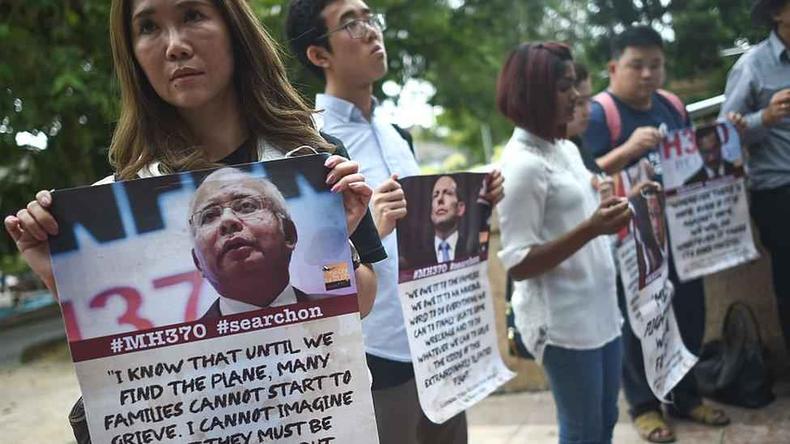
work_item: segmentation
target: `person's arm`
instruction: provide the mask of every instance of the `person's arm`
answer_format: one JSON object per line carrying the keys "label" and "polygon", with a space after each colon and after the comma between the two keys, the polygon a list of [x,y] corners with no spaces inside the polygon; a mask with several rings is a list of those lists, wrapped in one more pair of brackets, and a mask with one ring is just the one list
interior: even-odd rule
{"label": "person's arm", "polygon": [[379,237],[383,238],[391,234],[395,227],[398,220],[406,216],[407,212],[407,203],[404,193],[400,184],[397,180],[398,175],[392,175],[391,178],[386,180],[375,189],[371,201],[372,214],[374,222],[378,231]]}
{"label": "person's arm", "polygon": [[659,145],[662,139],[661,133],[657,128],[648,126],[638,128],[633,132],[626,142],[610,151],[604,155],[596,159],[596,161],[603,171],[611,175],[619,172],[635,160],[641,158],[649,151]]}
{"label": "person's arm", "polygon": [[555,222],[544,219],[546,202],[549,196],[550,185],[550,173],[544,163],[532,155],[515,155],[519,150],[508,153],[506,147],[506,154],[511,158],[505,158],[501,166],[504,179],[505,197],[499,204],[499,216],[502,239],[502,248],[498,255],[510,275],[517,281],[537,276],[555,267],[574,253],[596,236],[605,232],[614,232],[631,218],[626,200],[615,198],[607,199],[593,215],[570,232],[556,239],[543,239],[544,226]]}
{"label": "person's arm", "polygon": [[767,107],[762,110],[762,122],[764,126],[771,127],[779,123],[786,118],[790,116],[790,88],[786,88],[775,93],[772,97]]}
{"label": "person's arm", "polygon": [[377,289],[377,277],[373,269],[371,264],[366,264],[362,263],[355,271],[355,275],[357,288],[358,302],[360,315],[363,319],[372,310],[375,300]]}
{"label": "person's arm", "polygon": [[331,171],[327,174],[326,183],[331,186],[332,193],[342,193],[343,200],[346,216],[348,233],[353,233],[368,212],[368,206],[374,191],[365,181],[364,176],[359,172],[359,164],[339,155],[332,155],[325,162],[325,167]]}
{"label": "person's arm", "polygon": [[50,259],[48,237],[58,234],[58,225],[49,210],[52,203],[52,196],[49,191],[43,190],[36,194],[35,199],[29,203],[24,209],[20,209],[16,214],[5,218],[4,223],[6,230],[13,240],[22,256],[36,275],[40,278],[56,299],[58,295]]}
{"label": "person's arm", "polygon": [[611,175],[616,174],[635,160],[644,156],[646,152],[657,146],[661,140],[661,135],[657,128],[649,127],[637,128],[631,135],[626,142],[619,146],[612,148],[612,141],[604,110],[601,104],[594,102],[590,109],[590,117],[588,127],[583,136],[584,147],[591,153],[600,169],[604,172]]}
{"label": "person's arm", "polygon": [[487,202],[492,207],[496,206],[504,197],[504,178],[501,171],[497,168],[495,168],[490,172],[488,173],[484,180],[484,183],[480,193],[480,198]]}
{"label": "person's arm", "polygon": [[[725,90],[725,100],[720,111],[720,117],[729,119],[741,130],[744,145],[753,145],[763,140],[768,135],[764,114],[765,110],[760,108],[755,95],[756,82],[747,59],[736,63],[729,73]],[[768,121],[772,120],[769,112]]]}
{"label": "person's arm", "polygon": [[535,277],[553,269],[574,254],[590,241],[603,234],[614,234],[629,222],[631,215],[627,199],[615,197],[611,197],[602,203],[593,215],[581,223],[568,233],[556,239],[540,244],[532,246],[524,260],[509,269],[510,276],[517,281]]}

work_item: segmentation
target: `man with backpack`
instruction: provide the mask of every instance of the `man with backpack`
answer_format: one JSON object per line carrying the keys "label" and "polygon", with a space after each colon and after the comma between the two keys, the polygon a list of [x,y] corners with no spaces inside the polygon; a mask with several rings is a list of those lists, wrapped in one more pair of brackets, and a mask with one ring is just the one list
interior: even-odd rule
{"label": "man with backpack", "polygon": [[[316,108],[324,111],[316,116],[325,132],[341,139],[347,147],[351,157],[360,163],[360,171],[375,190],[371,203],[373,216],[389,258],[374,265],[378,280],[377,295],[373,309],[362,323],[369,368],[373,378],[373,399],[381,444],[465,444],[467,440],[466,416],[463,412],[442,424],[434,424],[424,414],[419,404],[412,362],[398,290],[398,254],[395,223],[406,215],[406,199],[397,178],[420,174],[408,133],[386,121],[380,112],[376,98],[372,96],[373,85],[387,73],[387,58],[383,38],[383,20],[361,0],[292,0],[289,5],[286,33],[292,51],[304,66],[325,81],[325,92],[316,96]],[[493,204],[503,197],[502,174],[496,171],[488,176],[485,198]]]}
{"label": "man with backpack", "polygon": [[[627,28],[613,39],[611,47],[611,60],[608,65],[610,81],[609,88],[594,98],[588,128],[584,136],[585,147],[590,150],[599,166],[607,173],[614,174],[644,159],[649,160],[656,172],[660,174],[660,160],[657,149],[664,132],[683,128],[690,124],[683,102],[672,93],[658,89],[665,81],[665,60],[662,38],[654,29],[644,26]],[[622,284],[618,278],[618,297],[625,320],[623,328],[623,387],[636,428],[642,437],[651,442],[673,442],[675,438],[662,413],[660,401],[654,396],[647,382],[640,343],[629,326]],[[699,353],[704,333],[705,323],[704,289],[701,278],[681,284],[670,257],[669,263],[670,279],[675,289],[673,307],[684,344],[693,353]],[[675,387],[669,398],[674,402],[668,406],[669,414],[709,425],[720,426],[730,423],[724,411],[703,405],[693,373],[689,372]]]}

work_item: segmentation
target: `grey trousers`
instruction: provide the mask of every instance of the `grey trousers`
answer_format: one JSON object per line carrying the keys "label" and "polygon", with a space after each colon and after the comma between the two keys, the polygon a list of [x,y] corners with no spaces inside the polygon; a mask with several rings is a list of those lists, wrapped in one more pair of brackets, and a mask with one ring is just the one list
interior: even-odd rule
{"label": "grey trousers", "polygon": [[413,378],[405,383],[397,386],[372,392],[380,444],[467,444],[467,425],[465,413],[461,413],[442,424],[436,424],[430,421],[424,414],[419,404],[415,380]]}

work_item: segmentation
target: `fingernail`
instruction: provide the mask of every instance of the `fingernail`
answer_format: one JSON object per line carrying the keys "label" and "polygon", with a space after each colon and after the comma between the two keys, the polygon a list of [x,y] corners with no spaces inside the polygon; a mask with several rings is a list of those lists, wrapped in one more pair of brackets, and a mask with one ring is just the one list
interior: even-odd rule
{"label": "fingernail", "polygon": [[331,192],[335,193],[339,192],[340,187],[338,183],[331,188]]}
{"label": "fingernail", "polygon": [[329,185],[333,184],[336,181],[333,175],[328,175],[326,179],[326,184]]}

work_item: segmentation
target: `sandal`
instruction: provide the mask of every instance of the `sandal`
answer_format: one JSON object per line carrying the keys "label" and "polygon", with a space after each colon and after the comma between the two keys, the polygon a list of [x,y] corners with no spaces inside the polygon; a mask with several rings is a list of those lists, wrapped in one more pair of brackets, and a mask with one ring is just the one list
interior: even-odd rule
{"label": "sandal", "polygon": [[683,418],[705,425],[714,426],[718,427],[727,425],[730,423],[730,419],[723,410],[711,407],[711,406],[701,404],[691,410],[682,416]]}
{"label": "sandal", "polygon": [[654,443],[668,443],[675,442],[676,438],[673,431],[664,419],[660,412],[656,411],[648,411],[634,418],[634,425],[639,435],[645,440]]}

